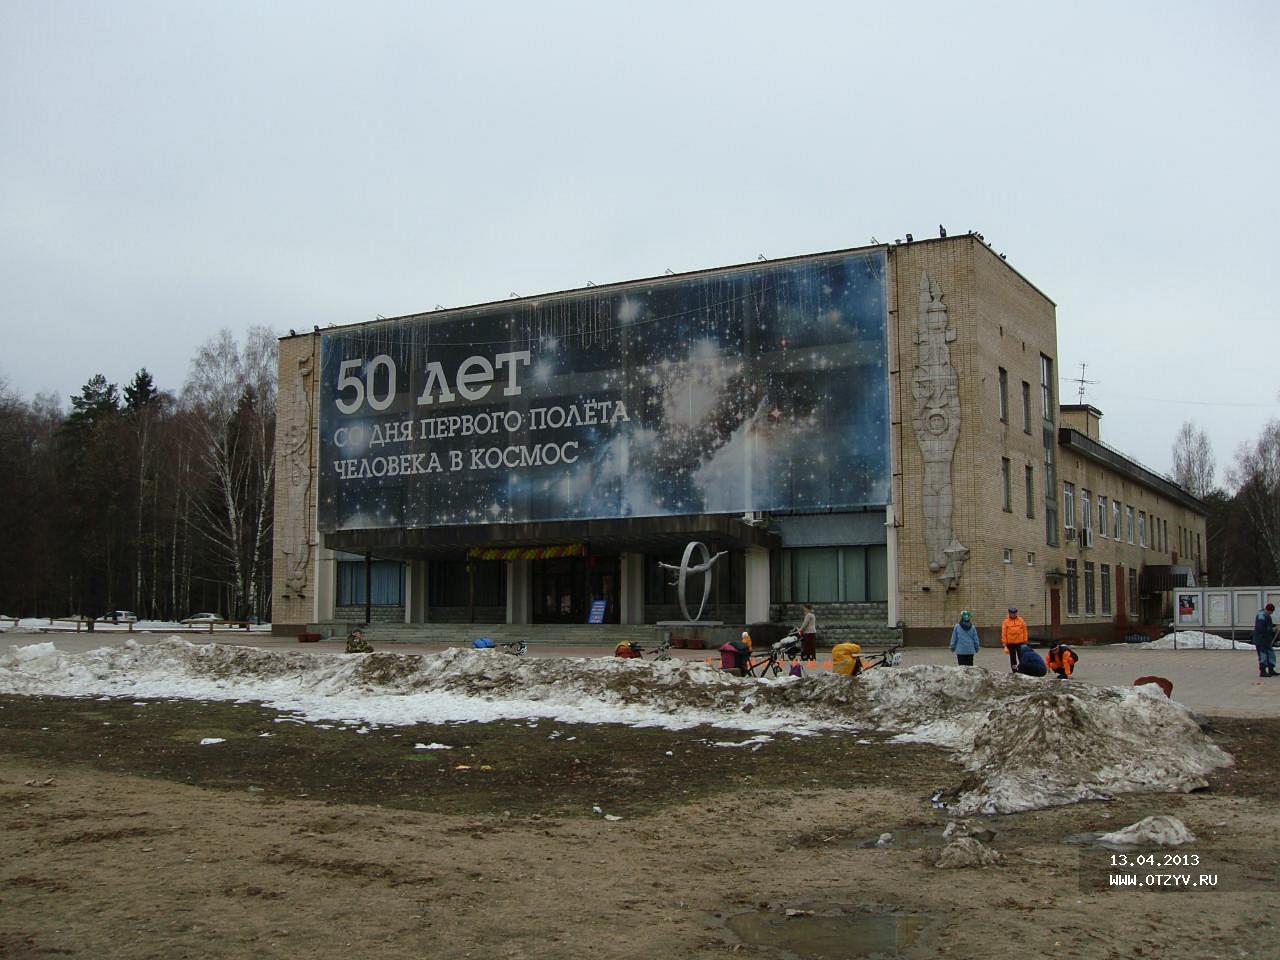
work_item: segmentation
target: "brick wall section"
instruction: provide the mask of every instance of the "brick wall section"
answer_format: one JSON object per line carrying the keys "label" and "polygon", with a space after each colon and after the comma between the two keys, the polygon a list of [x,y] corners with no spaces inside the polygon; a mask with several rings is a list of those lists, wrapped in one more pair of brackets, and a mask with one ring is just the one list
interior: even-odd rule
{"label": "brick wall section", "polygon": [[[372,618],[371,623],[398,624],[404,624],[404,606],[372,606],[369,611]],[[365,622],[364,618],[366,611],[364,605],[352,605],[348,606],[338,606],[335,611],[336,619],[341,622],[356,623]]]}

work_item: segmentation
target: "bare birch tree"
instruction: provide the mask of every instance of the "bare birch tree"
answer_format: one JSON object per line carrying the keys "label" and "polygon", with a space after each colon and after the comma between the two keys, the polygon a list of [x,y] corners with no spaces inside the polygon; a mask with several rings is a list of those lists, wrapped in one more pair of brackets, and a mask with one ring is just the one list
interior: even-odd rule
{"label": "bare birch tree", "polygon": [[1214,488],[1215,467],[1211,442],[1207,434],[1192,421],[1188,420],[1183,423],[1175,439],[1173,447],[1173,478],[1178,484],[1198,498],[1203,499],[1209,495]]}
{"label": "bare birch tree", "polygon": [[1242,445],[1237,451],[1235,465],[1228,476],[1237,490],[1236,497],[1243,505],[1263,552],[1271,562],[1273,574],[1280,574],[1280,419],[1273,418],[1265,425],[1259,438],[1252,446]]}
{"label": "bare birch tree", "polygon": [[197,353],[183,392],[184,405],[194,414],[196,455],[209,475],[210,494],[193,499],[193,517],[215,560],[225,570],[230,616],[258,615],[258,587],[264,573],[270,529],[274,428],[276,344],[273,332],[261,327],[249,330],[242,348],[226,328],[205,343]]}

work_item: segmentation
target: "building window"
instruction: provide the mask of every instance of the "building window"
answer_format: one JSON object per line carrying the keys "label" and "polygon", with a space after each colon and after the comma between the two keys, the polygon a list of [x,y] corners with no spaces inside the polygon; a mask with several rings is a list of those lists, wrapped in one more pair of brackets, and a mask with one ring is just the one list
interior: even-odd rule
{"label": "building window", "polygon": [[[370,564],[369,581],[372,590],[369,601],[370,606],[401,606],[403,602],[403,564],[397,561],[376,560]],[[337,565],[337,582],[336,605],[341,606],[366,605],[366,576],[365,561],[339,561]]]}
{"label": "building window", "polygon": [[1008,413],[1008,374],[1006,368],[1000,367],[998,370],[998,403],[999,419],[1003,422],[1007,423],[1009,418]]}
{"label": "building window", "polygon": [[823,548],[800,548],[781,551],[778,585],[781,603],[813,602],[817,603],[840,602],[885,602],[888,594],[887,548],[883,545]]}
{"label": "building window", "polygon": [[1067,610],[1068,615],[1078,615],[1078,569],[1076,560],[1072,558],[1066,561]]}
{"label": "building window", "polygon": [[1064,482],[1063,487],[1063,522],[1065,528],[1070,529],[1075,528],[1074,485],[1069,482]]}
{"label": "building window", "polygon": [[1026,516],[1033,519],[1035,515],[1034,510],[1035,497],[1034,468],[1030,465],[1026,465],[1024,473],[1026,506]]}
{"label": "building window", "polygon": [[1035,564],[1036,556],[1035,552],[1027,552],[1027,566],[1034,566]]}
{"label": "building window", "polygon": [[1022,389],[1022,401],[1023,429],[1025,433],[1029,435],[1032,433],[1031,418],[1031,388],[1028,382],[1022,381],[1021,385]]}
{"label": "building window", "polygon": [[1084,561],[1084,602],[1086,615],[1094,615],[1096,611],[1095,590],[1095,570],[1094,563],[1090,561]]}
{"label": "building window", "polygon": [[1081,494],[1080,514],[1083,539],[1086,546],[1088,546],[1091,538],[1092,522],[1092,502],[1090,492],[1086,489],[1082,489]]}
{"label": "building window", "polygon": [[1112,502],[1112,529],[1114,537],[1118,540],[1123,539],[1123,533],[1121,521],[1121,505],[1118,500]]}
{"label": "building window", "polygon": [[1128,586],[1127,605],[1129,616],[1136,616],[1138,607],[1138,578],[1136,568],[1130,567],[1128,571]]}
{"label": "building window", "polygon": [[1169,549],[1168,544],[1168,532],[1167,519],[1162,519],[1162,538],[1163,548],[1167,553]]}
{"label": "building window", "polygon": [[1146,518],[1145,511],[1138,511],[1138,546],[1145,548],[1147,545]]}
{"label": "building window", "polygon": [[1132,506],[1126,506],[1125,512],[1127,531],[1127,541],[1130,545],[1134,543],[1135,526],[1134,521],[1134,512]]}
{"label": "building window", "polygon": [[1013,553],[1012,548],[1004,548],[1003,553],[1003,562],[1007,564],[1012,564],[1012,559]]}
{"label": "building window", "polygon": [[1097,502],[1098,524],[1098,536],[1105,539],[1108,535],[1108,506],[1106,497],[1099,496]]}
{"label": "building window", "polygon": [[1109,564],[1101,564],[1100,569],[1101,603],[1101,611],[1103,615],[1111,615],[1111,594],[1110,571],[1111,569]]}
{"label": "building window", "polygon": [[1003,510],[1006,512],[1012,512],[1011,501],[1011,461],[1007,458],[1001,458],[1001,477]]}
{"label": "building window", "polygon": [[1058,520],[1057,487],[1055,464],[1056,431],[1052,422],[1046,421],[1043,426],[1042,435],[1044,462],[1044,474],[1043,493],[1045,501],[1045,520],[1046,542],[1049,546],[1058,546]]}
{"label": "building window", "polygon": [[1042,354],[1040,358],[1043,416],[1045,421],[1054,421],[1054,395],[1053,360]]}

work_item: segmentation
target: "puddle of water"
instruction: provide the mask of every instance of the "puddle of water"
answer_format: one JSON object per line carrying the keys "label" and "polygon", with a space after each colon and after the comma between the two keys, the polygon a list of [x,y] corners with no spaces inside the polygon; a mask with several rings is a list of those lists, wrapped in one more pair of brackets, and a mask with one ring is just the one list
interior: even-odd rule
{"label": "puddle of water", "polygon": [[845,913],[790,918],[766,910],[732,916],[726,922],[727,928],[744,943],[759,947],[768,947],[805,960],[835,960],[843,958],[900,957],[915,944],[930,923],[928,916]]}

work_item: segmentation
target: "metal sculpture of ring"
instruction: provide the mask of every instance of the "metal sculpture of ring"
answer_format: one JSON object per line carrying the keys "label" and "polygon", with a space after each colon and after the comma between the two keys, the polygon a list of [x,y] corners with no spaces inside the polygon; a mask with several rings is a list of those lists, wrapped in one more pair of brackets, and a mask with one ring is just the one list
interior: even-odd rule
{"label": "metal sculpture of ring", "polygon": [[[686,619],[692,621],[700,620],[711,591],[711,566],[712,562],[709,550],[703,542],[694,541],[687,544],[682,559],[679,571],[678,596],[681,609]],[[702,598],[696,616],[690,616],[686,600],[686,587],[688,574],[695,571],[690,568],[690,561],[695,549],[701,553],[698,569],[704,573]]]}

